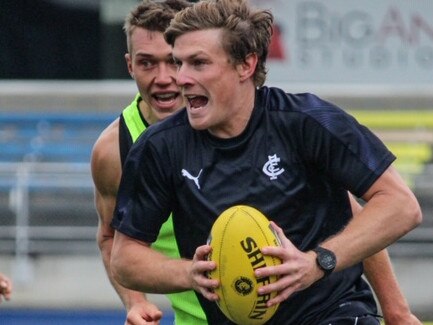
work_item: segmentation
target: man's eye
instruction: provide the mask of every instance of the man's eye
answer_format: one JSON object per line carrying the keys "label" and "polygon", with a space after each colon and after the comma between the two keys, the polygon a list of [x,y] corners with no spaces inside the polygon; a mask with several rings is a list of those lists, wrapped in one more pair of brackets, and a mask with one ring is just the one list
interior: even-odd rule
{"label": "man's eye", "polygon": [[145,68],[149,68],[153,66],[155,64],[151,61],[145,60],[141,61],[140,60],[140,65],[141,65]]}
{"label": "man's eye", "polygon": [[193,62],[193,66],[200,66],[204,64],[204,61],[200,60],[196,60],[194,61]]}

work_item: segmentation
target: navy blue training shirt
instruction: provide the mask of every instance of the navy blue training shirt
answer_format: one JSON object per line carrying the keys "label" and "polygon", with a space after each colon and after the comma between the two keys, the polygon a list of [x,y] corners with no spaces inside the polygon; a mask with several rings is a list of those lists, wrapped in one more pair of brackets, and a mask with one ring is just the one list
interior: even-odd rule
{"label": "navy blue training shirt", "polygon": [[[298,249],[308,251],[326,239],[342,230],[352,216],[347,190],[361,197],[396,158],[375,135],[338,107],[311,94],[287,94],[276,88],[261,87],[256,93],[255,107],[246,129],[239,136],[229,139],[216,138],[207,132],[191,129],[185,109],[161,122],[149,127],[147,131],[132,147],[124,166],[124,171],[112,226],[124,234],[146,242],[155,242],[160,227],[172,210],[176,237],[182,257],[192,258],[197,247],[205,243],[213,223],[219,214],[230,206],[243,204],[255,207],[280,226]],[[362,263],[333,274],[284,301],[268,324],[312,324],[331,309],[349,301],[360,302],[366,312],[376,313],[376,306],[370,289],[361,277]],[[220,311],[216,304],[198,296],[210,324],[231,324]]]}

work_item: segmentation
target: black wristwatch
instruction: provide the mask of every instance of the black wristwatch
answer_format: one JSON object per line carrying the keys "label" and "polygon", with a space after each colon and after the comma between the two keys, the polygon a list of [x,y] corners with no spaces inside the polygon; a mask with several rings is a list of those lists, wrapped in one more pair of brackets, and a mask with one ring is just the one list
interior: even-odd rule
{"label": "black wristwatch", "polygon": [[317,256],[316,260],[318,267],[324,271],[324,278],[331,274],[334,269],[335,269],[336,265],[336,258],[335,254],[331,251],[322,247],[319,246],[312,250],[316,252]]}

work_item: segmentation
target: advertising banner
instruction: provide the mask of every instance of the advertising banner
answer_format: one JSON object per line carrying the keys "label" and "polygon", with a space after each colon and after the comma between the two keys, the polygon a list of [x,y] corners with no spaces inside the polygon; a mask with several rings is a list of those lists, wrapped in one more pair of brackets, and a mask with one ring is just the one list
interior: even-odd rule
{"label": "advertising banner", "polygon": [[368,0],[358,1],[336,0],[319,1],[285,0],[252,0],[256,6],[270,9],[275,16],[275,28],[268,63],[269,71],[268,82],[325,83],[381,84],[418,85],[433,84],[433,0]]}

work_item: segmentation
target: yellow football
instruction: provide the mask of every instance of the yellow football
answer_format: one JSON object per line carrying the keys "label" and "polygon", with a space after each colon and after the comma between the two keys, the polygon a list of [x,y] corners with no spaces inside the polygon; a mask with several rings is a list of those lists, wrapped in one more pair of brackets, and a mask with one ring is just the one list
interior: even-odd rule
{"label": "yellow football", "polygon": [[258,295],[257,288],[275,282],[277,277],[273,276],[257,279],[254,274],[255,269],[267,266],[281,265],[280,259],[262,254],[260,249],[265,246],[279,246],[279,240],[272,228],[268,219],[258,210],[249,206],[237,205],[226,210],[217,218],[212,227],[208,242],[212,250],[207,259],[216,262],[217,268],[208,274],[209,278],[220,280],[220,285],[215,291],[219,296],[218,305],[222,312],[232,321],[237,324],[259,325],[269,320],[277,310],[277,305],[268,308],[265,303],[275,296],[276,292],[265,295]]}

